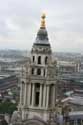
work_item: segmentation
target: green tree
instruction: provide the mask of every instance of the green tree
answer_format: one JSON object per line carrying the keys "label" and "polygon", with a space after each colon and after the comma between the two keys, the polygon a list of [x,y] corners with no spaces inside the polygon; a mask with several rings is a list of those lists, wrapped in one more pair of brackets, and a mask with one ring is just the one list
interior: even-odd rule
{"label": "green tree", "polygon": [[12,114],[14,110],[15,111],[17,108],[17,104],[14,104],[10,102],[6,101],[1,103],[0,104],[0,113],[3,114],[5,113]]}

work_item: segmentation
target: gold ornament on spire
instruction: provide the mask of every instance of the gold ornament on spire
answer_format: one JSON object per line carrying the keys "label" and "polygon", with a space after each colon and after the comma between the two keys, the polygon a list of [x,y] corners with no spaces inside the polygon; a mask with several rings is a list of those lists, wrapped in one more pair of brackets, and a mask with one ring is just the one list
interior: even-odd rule
{"label": "gold ornament on spire", "polygon": [[46,27],[45,24],[45,20],[46,16],[44,12],[41,17],[41,28],[45,28]]}

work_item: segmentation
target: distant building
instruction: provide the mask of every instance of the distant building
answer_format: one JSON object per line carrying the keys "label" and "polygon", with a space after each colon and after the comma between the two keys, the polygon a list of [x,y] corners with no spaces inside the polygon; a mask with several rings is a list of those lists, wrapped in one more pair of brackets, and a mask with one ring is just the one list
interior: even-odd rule
{"label": "distant building", "polygon": [[[68,97],[62,100],[62,101],[65,105],[65,103],[69,104],[72,109],[72,111],[83,111],[83,90],[81,89],[82,90],[75,89],[74,91],[66,92],[66,94],[64,94]],[[68,94],[69,93],[71,94]]]}
{"label": "distant building", "polygon": [[4,91],[8,89],[13,88],[18,86],[18,77],[17,79],[16,75],[12,75],[11,73],[11,75],[7,73],[0,73],[0,91]]}
{"label": "distant building", "polygon": [[79,72],[80,71],[80,67],[79,63],[70,61],[57,61],[57,65],[59,69],[59,73],[68,73],[66,74],[71,73]]}

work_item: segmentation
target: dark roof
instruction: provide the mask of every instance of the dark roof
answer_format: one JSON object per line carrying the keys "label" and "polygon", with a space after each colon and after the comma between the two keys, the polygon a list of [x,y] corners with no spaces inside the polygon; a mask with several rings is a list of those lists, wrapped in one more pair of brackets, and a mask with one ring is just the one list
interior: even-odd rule
{"label": "dark roof", "polygon": [[38,45],[50,46],[49,39],[48,38],[48,34],[46,28],[40,28],[38,31],[35,43],[33,44]]}
{"label": "dark roof", "polygon": [[3,90],[11,88],[17,86],[18,78],[14,75],[11,76],[0,80],[0,90]]}

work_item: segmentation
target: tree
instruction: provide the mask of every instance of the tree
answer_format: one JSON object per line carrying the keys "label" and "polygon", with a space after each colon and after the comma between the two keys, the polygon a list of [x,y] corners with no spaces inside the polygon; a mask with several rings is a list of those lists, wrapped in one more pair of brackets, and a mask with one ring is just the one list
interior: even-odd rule
{"label": "tree", "polygon": [[5,101],[6,102],[1,102],[0,105],[0,113],[3,114],[7,113],[11,115],[13,112],[14,111],[17,109],[17,104],[15,104],[11,102]]}

